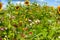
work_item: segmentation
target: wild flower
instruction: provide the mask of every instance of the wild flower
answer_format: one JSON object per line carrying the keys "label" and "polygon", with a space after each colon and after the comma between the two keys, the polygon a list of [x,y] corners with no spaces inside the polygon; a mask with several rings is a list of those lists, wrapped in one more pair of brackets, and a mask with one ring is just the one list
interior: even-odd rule
{"label": "wild flower", "polygon": [[27,6],[31,5],[29,4],[31,3],[27,0],[23,3]]}
{"label": "wild flower", "polygon": [[0,1],[0,12],[2,9],[2,3]]}
{"label": "wild flower", "polygon": [[60,6],[58,6],[58,12],[60,15]]}
{"label": "wild flower", "polygon": [[20,9],[20,6],[15,6],[15,9],[18,10]]}

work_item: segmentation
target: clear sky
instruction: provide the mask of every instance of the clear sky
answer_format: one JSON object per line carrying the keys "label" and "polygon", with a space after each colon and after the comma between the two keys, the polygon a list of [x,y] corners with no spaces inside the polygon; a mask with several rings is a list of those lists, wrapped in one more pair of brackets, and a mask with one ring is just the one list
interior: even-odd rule
{"label": "clear sky", "polygon": [[[37,4],[38,3],[42,5],[42,2],[48,2],[46,3],[50,6],[55,6],[55,7],[59,5],[60,5],[60,0],[36,0]],[[7,4],[8,0],[0,0],[0,2],[2,2],[5,6]],[[21,2],[22,2],[23,4],[24,0],[19,1],[21,0],[12,0],[14,4],[20,1]],[[31,0],[29,1],[34,2],[35,0]]]}

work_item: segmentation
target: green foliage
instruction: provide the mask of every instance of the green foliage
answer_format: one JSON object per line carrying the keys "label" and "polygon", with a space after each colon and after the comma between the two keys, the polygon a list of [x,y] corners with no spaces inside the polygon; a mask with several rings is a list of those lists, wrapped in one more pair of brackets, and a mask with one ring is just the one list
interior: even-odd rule
{"label": "green foliage", "polygon": [[[44,6],[37,5],[37,3],[34,2],[34,3],[32,3],[32,5],[26,6],[25,5],[22,6],[22,5],[16,5],[16,6],[13,4],[10,3],[10,1],[8,3],[7,7],[6,7],[6,10],[3,9],[2,11],[0,11],[0,36],[4,40],[6,39],[6,40],[60,40],[60,26],[59,25],[60,25],[59,21],[60,22],[60,20],[58,18],[60,17],[60,15],[57,13],[57,8],[54,8],[53,11],[51,7],[46,5],[46,4]],[[17,6],[18,6],[19,8],[16,9]],[[58,20],[57,19],[58,19]],[[4,28],[4,29],[3,29]]]}

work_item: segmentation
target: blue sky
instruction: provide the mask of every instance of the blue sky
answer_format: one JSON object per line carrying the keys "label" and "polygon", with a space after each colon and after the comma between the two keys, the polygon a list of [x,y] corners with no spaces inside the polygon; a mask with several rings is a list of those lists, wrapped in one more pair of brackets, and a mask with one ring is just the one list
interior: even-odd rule
{"label": "blue sky", "polygon": [[[36,0],[36,2],[42,5],[42,2],[48,2],[46,3],[50,6],[53,6],[58,7],[56,6],[60,5],[60,0]],[[6,5],[8,1],[9,0],[0,0],[1,3],[2,1],[3,5]],[[20,1],[19,0],[12,0],[14,4],[18,2]],[[20,2],[23,2],[25,0],[21,0]],[[29,0],[32,2],[34,2],[34,0]]]}

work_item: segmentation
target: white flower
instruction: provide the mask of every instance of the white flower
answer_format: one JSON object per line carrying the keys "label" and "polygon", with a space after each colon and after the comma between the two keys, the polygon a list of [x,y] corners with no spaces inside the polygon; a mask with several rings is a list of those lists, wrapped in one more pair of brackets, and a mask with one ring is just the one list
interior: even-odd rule
{"label": "white flower", "polygon": [[28,21],[31,22],[33,21],[29,19]]}
{"label": "white flower", "polygon": [[34,21],[36,22],[34,23],[39,24],[40,22],[40,20],[38,19]]}
{"label": "white flower", "polygon": [[34,24],[30,23],[30,27],[31,26]]}
{"label": "white flower", "polygon": [[31,23],[34,24],[34,22]]}
{"label": "white flower", "polygon": [[37,23],[37,21],[34,22]]}
{"label": "white flower", "polygon": [[37,22],[40,22],[40,20],[37,20]]}
{"label": "white flower", "polygon": [[60,36],[57,37],[60,38]]}
{"label": "white flower", "polygon": [[33,22],[29,24],[31,25],[29,26],[31,26],[35,23]]}
{"label": "white flower", "polygon": [[4,36],[7,38],[7,35]]}

